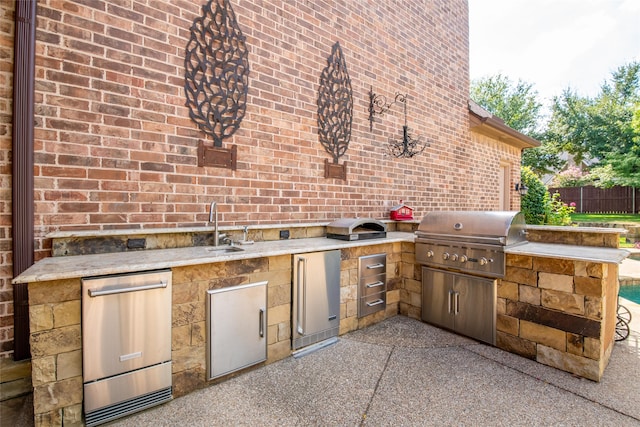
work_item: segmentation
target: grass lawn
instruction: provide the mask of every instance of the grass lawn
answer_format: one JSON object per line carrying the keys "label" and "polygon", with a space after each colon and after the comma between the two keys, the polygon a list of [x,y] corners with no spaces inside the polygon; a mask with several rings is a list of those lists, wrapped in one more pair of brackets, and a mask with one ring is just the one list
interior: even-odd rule
{"label": "grass lawn", "polygon": [[[585,222],[596,223],[600,222],[605,223],[631,223],[640,224],[640,214],[585,214],[579,213],[577,214],[572,214],[571,216],[573,223],[583,223]],[[634,243],[627,243],[625,237],[620,237],[620,248],[630,248],[634,247]]]}
{"label": "grass lawn", "polygon": [[640,224],[640,214],[594,214],[576,213],[571,215],[572,221],[575,222],[595,222],[618,223],[636,223]]}

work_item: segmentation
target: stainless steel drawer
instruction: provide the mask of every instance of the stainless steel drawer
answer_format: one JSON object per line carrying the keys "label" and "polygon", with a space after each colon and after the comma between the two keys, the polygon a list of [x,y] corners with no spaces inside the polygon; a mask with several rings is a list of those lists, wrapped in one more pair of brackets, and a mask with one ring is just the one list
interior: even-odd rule
{"label": "stainless steel drawer", "polygon": [[358,318],[386,309],[386,253],[377,254],[360,257],[358,267]]}
{"label": "stainless steel drawer", "polygon": [[364,256],[359,258],[359,277],[367,277],[376,275],[381,274],[386,272],[386,254],[376,254],[374,255]]}
{"label": "stainless steel drawer", "polygon": [[379,293],[370,295],[359,299],[358,317],[362,317],[376,312],[382,310],[386,307],[386,292],[381,292]]}
{"label": "stainless steel drawer", "polygon": [[86,278],[82,278],[82,298],[83,380],[87,382],[109,377],[171,360],[171,327],[172,275],[170,270],[162,270],[153,272]]}
{"label": "stainless steel drawer", "polygon": [[368,277],[364,277],[360,279],[360,297],[365,297],[377,293],[386,291],[386,274],[377,274],[379,275]]}

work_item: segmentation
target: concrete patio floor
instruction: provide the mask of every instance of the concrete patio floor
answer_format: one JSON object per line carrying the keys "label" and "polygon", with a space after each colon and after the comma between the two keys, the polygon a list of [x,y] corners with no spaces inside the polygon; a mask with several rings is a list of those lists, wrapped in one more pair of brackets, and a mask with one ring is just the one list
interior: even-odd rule
{"label": "concrete patio floor", "polygon": [[[601,382],[593,382],[403,316],[397,316],[373,326],[341,336],[336,344],[297,359],[292,357],[249,372],[224,382],[173,400],[166,404],[109,424],[114,427],[145,426],[292,426],[315,425],[351,426],[357,425],[386,426],[466,425],[471,426],[611,426],[640,426],[640,305],[620,299],[632,314],[630,338],[616,344]],[[640,261],[625,260],[619,274],[640,279]]]}
{"label": "concrete patio floor", "polygon": [[[616,344],[602,382],[593,382],[445,331],[405,316],[397,316],[371,327],[342,336],[336,344],[297,359],[292,357],[252,371],[224,382],[173,400],[166,404],[109,424],[113,426],[218,426],[241,425],[247,426],[358,425],[412,425],[529,426],[533,425],[594,426],[603,425],[640,426],[640,333],[635,330],[629,340]],[[640,305],[632,307],[640,322]]]}

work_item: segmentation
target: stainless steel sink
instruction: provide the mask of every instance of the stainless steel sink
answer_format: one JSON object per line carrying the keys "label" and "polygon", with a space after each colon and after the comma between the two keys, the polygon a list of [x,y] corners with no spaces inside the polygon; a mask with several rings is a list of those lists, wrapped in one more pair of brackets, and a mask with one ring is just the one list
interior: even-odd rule
{"label": "stainless steel sink", "polygon": [[204,248],[208,252],[214,255],[220,255],[237,252],[241,252],[245,250],[244,249],[236,246],[208,246]]}

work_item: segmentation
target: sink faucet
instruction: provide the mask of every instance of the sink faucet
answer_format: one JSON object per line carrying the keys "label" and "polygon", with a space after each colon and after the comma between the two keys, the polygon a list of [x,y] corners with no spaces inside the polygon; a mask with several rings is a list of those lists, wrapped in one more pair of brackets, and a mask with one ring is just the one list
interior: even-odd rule
{"label": "sink faucet", "polygon": [[214,200],[214,202],[211,202],[210,206],[209,217],[209,224],[214,223],[214,246],[218,246],[219,244],[218,218],[217,208],[217,204]]}

